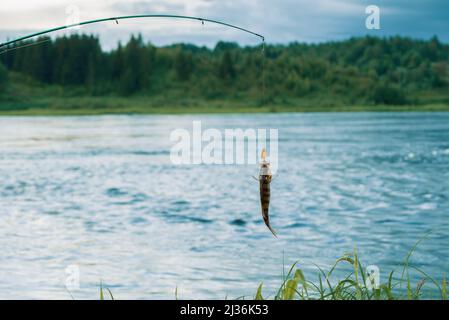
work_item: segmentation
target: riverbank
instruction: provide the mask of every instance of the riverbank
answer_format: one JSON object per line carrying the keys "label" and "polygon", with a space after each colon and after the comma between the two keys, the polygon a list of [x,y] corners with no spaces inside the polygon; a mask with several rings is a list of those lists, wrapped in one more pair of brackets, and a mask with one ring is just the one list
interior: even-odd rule
{"label": "riverbank", "polygon": [[20,102],[11,101],[7,102],[0,102],[0,116],[54,116],[126,114],[199,114],[222,113],[266,113],[289,112],[409,112],[413,111],[420,112],[449,112],[449,104],[438,103],[414,105],[335,105],[316,102],[308,102],[300,100],[294,101],[289,101],[285,104],[271,103],[256,105],[252,102],[236,101],[218,101],[182,100],[178,101],[141,97],[131,97],[127,98],[121,97],[51,97],[47,98],[38,98],[32,101]]}
{"label": "riverbank", "polygon": [[58,85],[46,85],[20,74],[12,73],[10,84],[0,96],[0,115],[10,115],[45,116],[127,114],[195,114],[218,113],[265,113],[288,112],[404,112],[413,111],[434,112],[449,111],[449,93],[445,90],[416,90],[407,95],[406,103],[397,105],[387,104],[372,104],[359,100],[350,100],[350,94],[344,95],[324,90],[298,97],[290,97],[285,95],[253,94],[240,93],[219,98],[208,99],[195,95],[188,96],[183,90],[164,90],[157,94],[139,94],[128,96],[122,96],[114,94],[102,95],[89,95],[84,87],[66,87]]}

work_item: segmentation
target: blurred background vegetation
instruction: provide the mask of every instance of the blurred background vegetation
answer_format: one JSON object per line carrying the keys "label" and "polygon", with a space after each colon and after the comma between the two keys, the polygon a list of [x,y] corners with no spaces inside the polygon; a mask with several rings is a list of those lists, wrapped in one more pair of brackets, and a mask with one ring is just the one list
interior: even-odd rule
{"label": "blurred background vegetation", "polygon": [[159,48],[143,41],[141,36],[132,36],[128,42],[111,51],[102,50],[99,39],[89,35],[72,35],[55,39],[43,37],[30,42],[20,43],[21,49],[8,51],[0,56],[0,112],[24,113],[33,111],[95,113],[121,112],[244,111],[304,111],[389,110],[389,106],[400,106],[397,110],[449,110],[449,45],[442,43],[435,37],[429,40],[418,40],[401,37],[380,38],[374,37],[351,38],[345,41],[315,44],[293,43],[286,45],[267,45],[264,53],[261,46],[251,47],[242,47],[235,43],[219,42],[213,49],[189,44],[176,44]]}

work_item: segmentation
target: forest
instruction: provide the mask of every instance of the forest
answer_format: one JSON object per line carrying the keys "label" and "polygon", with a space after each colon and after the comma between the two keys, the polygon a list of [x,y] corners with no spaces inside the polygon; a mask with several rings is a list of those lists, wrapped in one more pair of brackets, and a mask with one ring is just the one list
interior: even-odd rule
{"label": "forest", "polygon": [[257,108],[266,105],[272,106],[271,111],[281,110],[285,107],[324,111],[351,105],[366,106],[399,106],[440,105],[439,109],[449,109],[449,45],[441,42],[435,37],[429,40],[420,40],[396,36],[386,38],[370,37],[352,38],[344,41],[313,44],[293,43],[286,45],[266,44],[264,51],[261,46],[243,46],[230,42],[218,42],[214,48],[203,47],[190,44],[176,44],[160,47],[144,41],[141,35],[133,35],[126,44],[119,44],[115,49],[108,51],[102,49],[99,38],[95,36],[75,34],[54,39],[44,37],[18,44],[21,48],[0,54],[0,111],[55,108],[66,101],[73,101],[63,107],[81,108],[75,101],[83,101],[85,108],[114,108],[114,101],[121,101],[115,108],[123,108],[124,101],[137,101],[144,104],[143,109],[156,106],[163,109],[176,105],[186,108],[202,104],[214,106],[220,101],[219,108],[226,109],[230,102],[250,108]]}

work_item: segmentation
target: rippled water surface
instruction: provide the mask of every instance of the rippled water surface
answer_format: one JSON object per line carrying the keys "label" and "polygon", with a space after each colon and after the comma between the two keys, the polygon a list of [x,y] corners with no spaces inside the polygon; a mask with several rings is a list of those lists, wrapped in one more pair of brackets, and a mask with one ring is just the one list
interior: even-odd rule
{"label": "rippled water surface", "polygon": [[[80,289],[71,291],[75,299],[97,298],[100,279],[109,286],[117,298],[173,298],[177,286],[180,298],[229,298],[253,294],[259,282],[264,282],[268,294],[273,291],[281,278],[283,254],[287,265],[298,259],[311,276],[315,274],[313,262],[325,267],[338,257],[356,246],[365,263],[379,265],[382,279],[403,259],[413,244],[429,230],[433,230],[429,238],[421,243],[412,261],[433,276],[449,272],[449,113],[368,113],[342,114],[287,114],[253,115],[54,117],[1,117],[0,123],[0,298],[71,298],[65,287],[67,266],[78,265],[80,273]],[[261,222],[257,183],[250,177],[258,171],[256,166],[210,165],[175,166],[170,161],[170,131],[176,128],[191,129],[193,120],[202,120],[203,127],[224,128],[279,128],[279,174],[272,185],[272,223],[280,237],[276,240]]]}

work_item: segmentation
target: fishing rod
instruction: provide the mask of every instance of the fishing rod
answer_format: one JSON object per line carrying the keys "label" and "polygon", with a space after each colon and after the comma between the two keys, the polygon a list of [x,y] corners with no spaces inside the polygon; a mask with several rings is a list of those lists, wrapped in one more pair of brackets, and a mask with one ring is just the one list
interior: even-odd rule
{"label": "fishing rod", "polygon": [[[0,55],[7,53],[7,52],[44,43],[49,41],[52,39],[46,39],[32,43],[26,43],[21,46],[14,46],[15,44],[35,37],[54,32],[75,27],[109,21],[114,21],[118,24],[118,20],[148,18],[170,18],[179,19],[200,21],[203,25],[207,22],[225,26],[231,28],[256,36],[260,38],[262,42],[262,49],[263,57],[265,58],[265,37],[260,34],[245,28],[225,22],[206,18],[180,15],[156,14],[142,14],[138,15],[118,16],[106,18],[92,20],[66,25],[42,31],[34,33],[12,40],[0,44]],[[265,94],[265,59],[264,59],[262,67],[262,87],[263,97]]]}
{"label": "fishing rod", "polygon": [[[4,54],[10,51],[40,44],[50,41],[50,39],[46,39],[32,43],[26,43],[21,46],[14,46],[15,44],[35,37],[54,32],[80,26],[109,21],[115,21],[117,25],[119,20],[149,18],[168,18],[190,20],[200,21],[203,26],[206,22],[225,26],[231,28],[256,36],[260,38],[262,42],[262,52],[265,59],[265,37],[262,35],[253,31],[236,25],[221,21],[206,18],[181,15],[157,14],[142,14],[140,15],[136,15],[118,16],[106,18],[92,20],[66,25],[42,31],[34,33],[12,40],[0,44],[0,55]],[[265,60],[264,58],[262,68],[262,88],[263,96],[265,96]]]}
{"label": "fishing rod", "polygon": [[155,14],[143,14],[139,15],[119,16],[107,18],[86,21],[58,27],[38,32],[31,34],[0,44],[0,54],[4,53],[10,50],[15,50],[8,47],[12,45],[22,41],[36,37],[42,35],[54,32],[75,27],[97,23],[109,21],[114,21],[118,24],[119,20],[131,19],[150,18],[169,18],[200,21],[204,25],[205,22],[213,23],[242,31],[253,35],[261,38],[262,42],[265,43],[265,37],[262,35],[248,29],[228,23],[216,20],[198,17],[190,16],[177,15]]}

